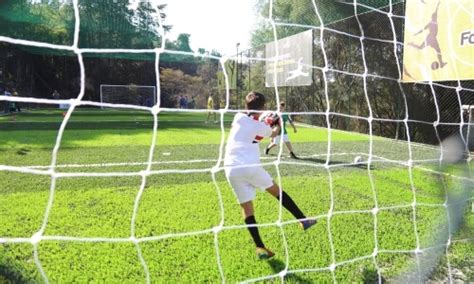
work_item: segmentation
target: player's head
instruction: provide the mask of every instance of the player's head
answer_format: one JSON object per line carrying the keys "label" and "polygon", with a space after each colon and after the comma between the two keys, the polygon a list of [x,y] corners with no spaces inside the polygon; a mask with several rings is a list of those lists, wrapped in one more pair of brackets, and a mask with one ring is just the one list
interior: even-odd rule
{"label": "player's head", "polygon": [[285,108],[286,107],[286,103],[283,101],[281,101],[280,104],[280,108]]}
{"label": "player's head", "polygon": [[249,110],[263,110],[264,108],[265,102],[265,98],[263,94],[253,91],[252,91],[245,97],[246,109]]}

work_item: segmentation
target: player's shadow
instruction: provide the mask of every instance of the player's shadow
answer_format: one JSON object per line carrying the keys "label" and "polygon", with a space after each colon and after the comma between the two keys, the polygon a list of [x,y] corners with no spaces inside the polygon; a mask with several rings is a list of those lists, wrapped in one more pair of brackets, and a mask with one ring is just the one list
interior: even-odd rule
{"label": "player's shadow", "polygon": [[[276,259],[271,259],[267,261],[267,262],[275,274],[277,274],[281,272],[281,271],[285,269],[285,263],[280,260]],[[293,273],[292,273],[285,275],[285,282],[288,281],[298,283],[314,283],[311,281],[303,278]]]}
{"label": "player's shadow", "polygon": [[370,284],[371,283],[379,283],[383,284],[387,282],[383,276],[381,276],[379,280],[378,275],[378,274],[376,270],[372,268],[364,268],[362,272],[363,282],[364,283]]}
{"label": "player's shadow", "polygon": [[16,154],[19,155],[27,155],[30,151],[31,153],[31,150],[27,148],[22,148],[18,150],[17,150]]}
{"label": "player's shadow", "polygon": [[[344,165],[344,167],[356,168],[364,170],[367,170],[367,164],[361,163],[354,164],[350,164],[346,162],[331,160],[329,162],[330,167],[332,165]],[[316,163],[323,164],[327,163],[325,159],[321,159],[309,157],[304,157],[306,158],[299,158],[298,160]],[[372,170],[375,168],[374,165],[371,164],[370,166],[370,170]]]}

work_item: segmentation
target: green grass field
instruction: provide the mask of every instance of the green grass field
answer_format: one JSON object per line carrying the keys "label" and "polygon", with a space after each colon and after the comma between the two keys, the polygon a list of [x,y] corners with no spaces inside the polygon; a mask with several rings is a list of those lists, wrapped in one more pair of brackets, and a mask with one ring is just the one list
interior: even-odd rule
{"label": "green grass field", "polygon": [[[447,225],[447,210],[442,205],[446,199],[446,192],[455,196],[464,193],[459,181],[415,168],[411,171],[398,163],[387,163],[384,159],[405,161],[409,159],[408,143],[373,137],[373,162],[370,172],[365,165],[349,165],[356,155],[366,158],[370,147],[369,136],[332,130],[330,169],[325,168],[328,134],[325,128],[299,127],[297,134],[289,133],[296,152],[302,159],[296,162],[287,157],[288,153],[284,148],[279,169],[281,183],[308,216],[318,217],[319,224],[307,232],[302,231],[288,212],[283,211],[281,228],[275,224],[279,217],[279,203],[267,194],[258,193],[255,203],[257,221],[264,226],[259,230],[267,246],[276,252],[276,257],[269,261],[256,261],[253,244],[241,218],[239,206],[221,170],[216,173],[216,184],[212,178],[211,169],[218,161],[222,134],[220,124],[204,124],[205,114],[162,112],[159,116],[158,131],[152,166],[154,174],[148,177],[139,205],[135,225],[135,236],[141,240],[139,246],[153,282],[221,282],[219,263],[226,282],[237,282],[277,274],[286,268],[291,272],[284,278],[291,283],[310,282],[333,282],[333,277],[328,268],[333,262],[337,264],[334,274],[337,282],[374,282],[377,278],[377,265],[384,279],[393,279],[414,268],[417,239],[421,249],[439,245]],[[54,199],[44,235],[85,238],[81,241],[59,240],[43,240],[38,245],[38,257],[50,282],[144,282],[146,277],[134,243],[129,241],[134,204],[142,179],[140,175],[122,176],[102,177],[61,177],[56,180]],[[145,169],[151,144],[153,119],[148,112],[80,109],[74,112],[65,130],[58,154],[56,173],[124,173],[139,172]],[[0,117],[0,164],[46,170],[49,165],[62,117],[59,110],[38,110],[18,115]],[[41,227],[50,193],[51,176],[0,170],[0,239],[29,238]],[[0,246],[0,282],[41,282],[42,278],[33,259],[33,245],[27,242],[3,242]],[[472,265],[474,250],[474,216],[470,208],[461,208],[463,219],[458,230],[454,233],[448,255],[451,266],[463,270],[469,280],[474,281],[474,271],[463,269]],[[434,169],[439,155],[437,148],[412,144],[412,157],[416,165]],[[435,273],[439,279],[446,279],[445,253]],[[277,160],[277,150],[262,159],[263,163]],[[223,215],[224,228],[215,236],[211,229],[221,222]],[[88,238],[108,238],[119,241],[87,242]],[[265,167],[278,182],[276,166]],[[224,124],[227,133],[233,116],[228,114]],[[371,212],[376,203],[381,210],[374,216]],[[378,251],[375,261],[371,256],[377,243]],[[416,211],[411,206],[414,200],[413,191],[416,195]],[[178,173],[164,170],[190,170]],[[328,213],[332,207],[333,215],[328,220]],[[218,196],[222,197],[223,212]],[[216,242],[220,261],[216,256]]]}

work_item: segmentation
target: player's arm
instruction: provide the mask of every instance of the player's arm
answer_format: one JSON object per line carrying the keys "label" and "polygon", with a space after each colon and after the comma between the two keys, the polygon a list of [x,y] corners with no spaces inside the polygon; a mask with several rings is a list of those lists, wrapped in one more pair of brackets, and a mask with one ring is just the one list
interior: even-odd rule
{"label": "player's arm", "polygon": [[258,126],[257,135],[263,137],[272,138],[277,136],[281,134],[281,126],[280,126],[278,121],[275,121],[275,123],[269,124],[267,122],[261,121],[263,122],[259,122]]}
{"label": "player's arm", "polygon": [[413,35],[415,36],[421,34],[422,32],[428,29],[429,29],[429,28],[431,24],[431,22],[427,22],[429,23],[417,32]]}
{"label": "player's arm", "polygon": [[416,36],[422,33],[426,28],[425,26],[424,28],[415,33],[414,36]]}
{"label": "player's arm", "polygon": [[279,123],[277,123],[272,129],[272,134],[271,132],[270,138],[273,138],[281,134],[281,127]]}
{"label": "player's arm", "polygon": [[263,122],[261,122],[259,126],[259,128],[257,132],[257,136],[259,136],[268,138],[272,138],[277,136],[281,134],[281,127],[278,122],[272,125],[269,125]]}
{"label": "player's arm", "polygon": [[281,134],[281,129],[280,120],[278,114],[270,112],[269,113],[265,113],[259,118],[260,120],[260,128],[258,132],[260,133],[259,136],[272,138],[277,136]]}
{"label": "player's arm", "polygon": [[297,130],[295,125],[290,115],[288,118],[288,120],[294,131],[294,133],[297,133]]}

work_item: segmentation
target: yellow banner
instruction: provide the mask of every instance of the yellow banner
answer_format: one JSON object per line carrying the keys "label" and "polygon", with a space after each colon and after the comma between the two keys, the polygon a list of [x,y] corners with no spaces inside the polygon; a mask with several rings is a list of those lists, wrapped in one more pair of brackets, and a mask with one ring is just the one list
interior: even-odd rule
{"label": "yellow banner", "polygon": [[463,80],[474,79],[474,0],[406,0],[406,11],[404,41],[403,70],[403,82],[457,80]]}

